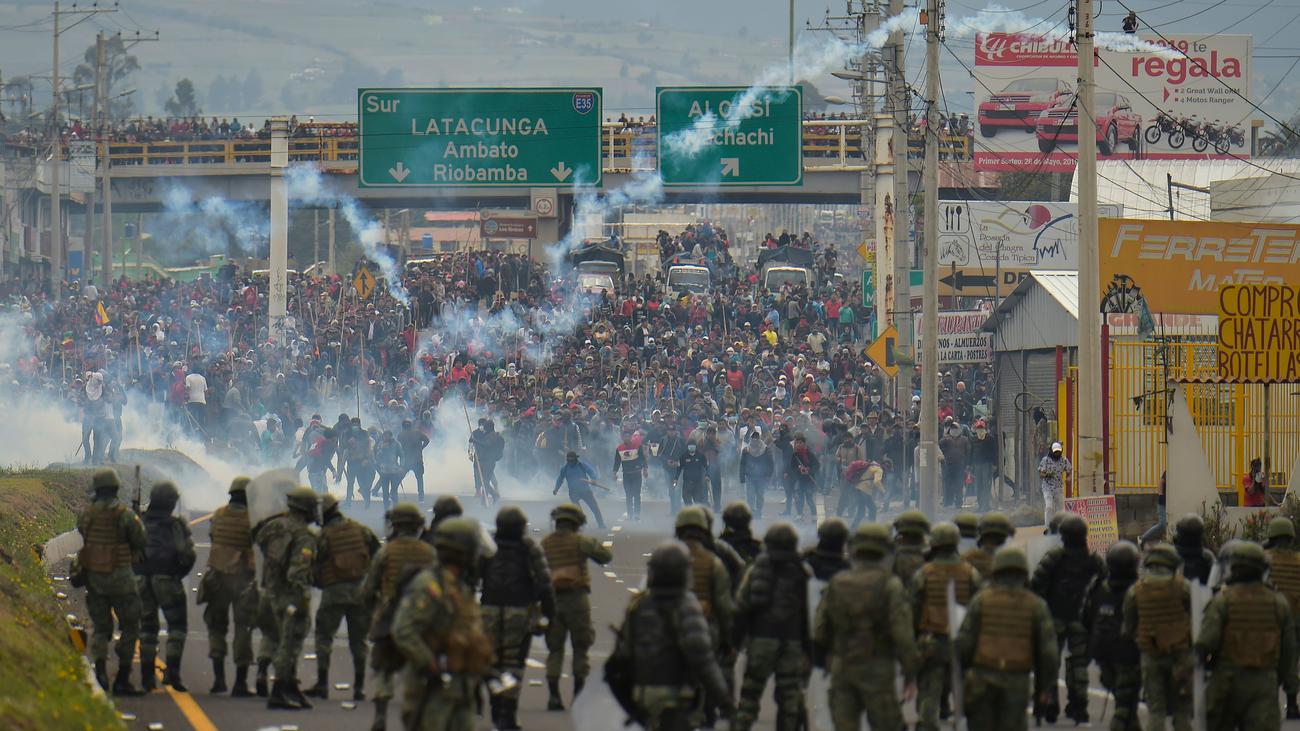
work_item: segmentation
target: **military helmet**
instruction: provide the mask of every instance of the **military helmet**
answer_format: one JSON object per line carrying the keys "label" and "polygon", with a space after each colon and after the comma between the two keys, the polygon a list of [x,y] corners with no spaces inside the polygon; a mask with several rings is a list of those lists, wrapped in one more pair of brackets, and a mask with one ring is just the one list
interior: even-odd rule
{"label": "military helmet", "polygon": [[670,540],[662,543],[653,550],[648,562],[647,586],[652,588],[675,589],[684,589],[689,577],[691,560],[688,552],[684,545],[677,541]]}
{"label": "military helmet", "polygon": [[458,516],[463,515],[463,508],[457,497],[450,495],[441,495],[435,501],[433,507],[433,513],[436,518],[443,518],[451,516]]}
{"label": "military helmet", "polygon": [[1174,543],[1181,545],[1200,545],[1203,539],[1205,527],[1204,521],[1198,514],[1188,513],[1179,519],[1175,525]]}
{"label": "military helmet", "polygon": [[832,517],[822,522],[818,527],[817,533],[819,546],[841,549],[849,537],[849,529],[846,523],[838,518]]}
{"label": "military helmet", "polygon": [[880,523],[863,523],[858,527],[853,536],[852,549],[854,555],[870,558],[882,558],[890,553],[892,549],[892,537],[887,525]]}
{"label": "military helmet", "polygon": [[706,529],[711,532],[714,524],[714,517],[712,509],[708,505],[700,503],[694,506],[696,508],[701,512],[705,519]]}
{"label": "military helmet", "polygon": [[500,509],[495,520],[498,537],[511,538],[518,538],[522,536],[529,520],[523,510],[517,506],[509,505]]}
{"label": "military helmet", "polygon": [[149,502],[151,506],[157,504],[161,506],[165,505],[171,508],[175,506],[179,499],[179,492],[175,484],[169,481],[160,481],[151,488],[149,496]]}
{"label": "military helmet", "polygon": [[961,537],[959,528],[954,524],[946,521],[935,524],[931,530],[930,535],[930,546],[934,549],[956,549],[960,542]]}
{"label": "military helmet", "polygon": [[1294,539],[1296,534],[1294,525],[1289,518],[1283,516],[1279,516],[1272,519],[1268,525],[1267,534],[1267,539],[1272,539],[1286,537]]}
{"label": "military helmet", "polygon": [[388,515],[390,523],[395,527],[418,527],[423,525],[423,515],[418,507],[411,503],[403,503],[396,504],[390,511]]}
{"label": "military helmet", "polygon": [[308,513],[315,515],[318,503],[318,496],[310,487],[300,486],[289,491],[287,495],[287,505],[290,509]]}
{"label": "military helmet", "polygon": [[763,541],[766,548],[773,550],[782,550],[791,551],[797,548],[798,542],[798,535],[796,529],[790,524],[783,521],[770,525],[765,534]]}
{"label": "military helmet", "polygon": [[1054,535],[1059,534],[1060,524],[1070,514],[1062,510],[1055,512],[1049,521],[1047,527],[1048,533]]}
{"label": "military helmet", "polygon": [[1174,547],[1165,543],[1160,543],[1153,546],[1150,550],[1144,561],[1144,565],[1148,567],[1163,567],[1171,570],[1176,570],[1181,563],[1181,558]]}
{"label": "military helmet", "polygon": [[726,506],[722,513],[722,518],[725,525],[734,529],[737,529],[749,526],[752,521],[752,513],[747,505],[743,502],[737,501],[733,501]]}
{"label": "military helmet", "polygon": [[692,505],[683,508],[678,512],[675,522],[675,530],[679,532],[688,528],[694,528],[706,533],[709,532],[709,525],[707,517],[703,511],[699,506]]}
{"label": "military helmet", "polygon": [[1267,559],[1263,548],[1258,544],[1252,541],[1237,540],[1229,543],[1234,544],[1228,557],[1229,566],[1234,571],[1239,571],[1243,569],[1254,570],[1262,573],[1267,567]]}
{"label": "military helmet", "polygon": [[1015,531],[1008,518],[1004,513],[998,512],[991,512],[985,514],[979,518],[978,526],[979,534],[981,538],[987,535],[1000,535],[1004,537],[1009,537],[1013,535]]}
{"label": "military helmet", "polygon": [[1019,572],[1027,575],[1029,571],[1028,560],[1024,551],[1018,547],[1010,546],[1005,546],[998,549],[994,556],[992,568],[993,575],[1009,572]]}
{"label": "military helmet", "polygon": [[979,534],[979,519],[974,514],[967,512],[960,512],[954,517],[953,522],[957,527],[961,538],[977,538]]}
{"label": "military helmet", "polygon": [[586,523],[586,519],[585,515],[580,507],[572,503],[565,503],[558,506],[551,511],[551,517],[557,524],[563,521],[571,522],[575,527],[580,527]]}
{"label": "military helmet", "polygon": [[895,518],[894,529],[898,534],[903,535],[923,536],[930,531],[930,523],[924,514],[917,510],[910,510],[902,513]]}
{"label": "military helmet", "polygon": [[248,486],[251,481],[249,477],[240,475],[234,478],[231,482],[228,491],[229,494],[241,493],[246,492]]}
{"label": "military helmet", "polygon": [[476,522],[468,518],[455,517],[443,521],[439,524],[434,533],[433,543],[443,561],[449,557],[443,554],[450,554],[450,558],[458,558],[466,562],[472,562],[479,547],[479,530]]}
{"label": "military helmet", "polygon": [[1083,517],[1075,513],[1068,513],[1061,518],[1057,529],[1064,543],[1081,545],[1086,543],[1088,528],[1087,524]]}
{"label": "military helmet", "polygon": [[99,491],[104,490],[117,491],[120,487],[120,480],[116,471],[111,468],[99,468],[94,471],[92,478],[92,491]]}
{"label": "military helmet", "polygon": [[1112,576],[1120,578],[1135,578],[1141,556],[1140,551],[1136,545],[1126,540],[1121,540],[1111,545],[1107,551],[1106,558],[1108,573]]}
{"label": "military helmet", "polygon": [[337,508],[339,504],[338,499],[333,495],[329,493],[325,493],[320,498],[321,515],[323,515]]}

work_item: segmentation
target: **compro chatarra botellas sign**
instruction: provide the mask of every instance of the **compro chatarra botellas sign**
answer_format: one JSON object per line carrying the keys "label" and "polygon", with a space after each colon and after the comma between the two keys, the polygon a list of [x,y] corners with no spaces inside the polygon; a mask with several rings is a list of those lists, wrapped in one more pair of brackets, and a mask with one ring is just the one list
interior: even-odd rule
{"label": "compro chatarra botellas sign", "polygon": [[568,186],[576,183],[597,186],[601,183],[601,147],[602,91],[598,88],[451,88],[405,89],[375,88],[358,90],[359,149],[358,182],[361,187],[518,186]]}
{"label": "compro chatarra botellas sign", "polygon": [[665,185],[727,186],[736,185],[801,185],[803,180],[801,104],[801,90],[797,87],[748,88],[738,87],[661,87],[657,89],[657,117],[659,125],[659,169]]}

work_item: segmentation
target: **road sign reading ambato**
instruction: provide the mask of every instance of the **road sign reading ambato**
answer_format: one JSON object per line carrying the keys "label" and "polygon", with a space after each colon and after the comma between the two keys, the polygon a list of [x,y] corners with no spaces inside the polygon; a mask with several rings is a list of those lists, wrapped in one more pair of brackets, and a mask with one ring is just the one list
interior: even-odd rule
{"label": "road sign reading ambato", "polygon": [[517,88],[375,89],[358,90],[359,149],[358,183],[361,187],[500,186],[568,186],[576,182],[596,186],[601,184],[601,147],[602,91],[597,88]]}
{"label": "road sign reading ambato", "polygon": [[657,91],[657,112],[659,124],[658,166],[665,185],[801,185],[803,181],[801,91],[798,87],[775,87],[750,94],[747,87],[659,87]]}

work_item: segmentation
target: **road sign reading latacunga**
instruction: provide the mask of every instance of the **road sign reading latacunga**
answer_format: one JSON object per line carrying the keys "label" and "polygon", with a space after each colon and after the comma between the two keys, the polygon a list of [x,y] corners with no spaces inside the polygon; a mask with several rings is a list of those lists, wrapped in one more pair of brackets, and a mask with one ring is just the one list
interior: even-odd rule
{"label": "road sign reading latacunga", "polygon": [[656,94],[659,129],[658,157],[660,172],[665,185],[801,185],[803,178],[801,104],[801,90],[797,87],[775,87],[750,93],[746,87],[659,87]]}
{"label": "road sign reading latacunga", "polygon": [[412,89],[370,88],[358,90],[359,149],[358,158],[358,183],[361,187],[512,186],[567,186],[578,182],[599,187],[601,180],[601,147],[602,91],[597,88],[476,88]]}

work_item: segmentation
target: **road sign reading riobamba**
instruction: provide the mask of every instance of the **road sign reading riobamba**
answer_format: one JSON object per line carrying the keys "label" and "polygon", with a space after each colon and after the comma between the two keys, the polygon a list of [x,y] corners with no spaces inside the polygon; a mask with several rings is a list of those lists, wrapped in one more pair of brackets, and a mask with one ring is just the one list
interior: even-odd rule
{"label": "road sign reading riobamba", "polygon": [[502,186],[556,186],[580,183],[598,186],[601,182],[601,90],[597,88],[492,88],[398,89],[371,88],[358,90],[359,149],[358,182],[361,187]]}
{"label": "road sign reading riobamba", "polygon": [[657,91],[657,112],[659,124],[659,166],[664,185],[801,185],[803,180],[801,94],[799,87],[775,87],[750,93],[748,87],[659,87]]}
{"label": "road sign reading riobamba", "polygon": [[1243,285],[1224,285],[1219,291],[1219,317],[1217,347],[1218,377],[1229,382],[1288,383],[1300,382],[1300,287],[1287,284]]}

